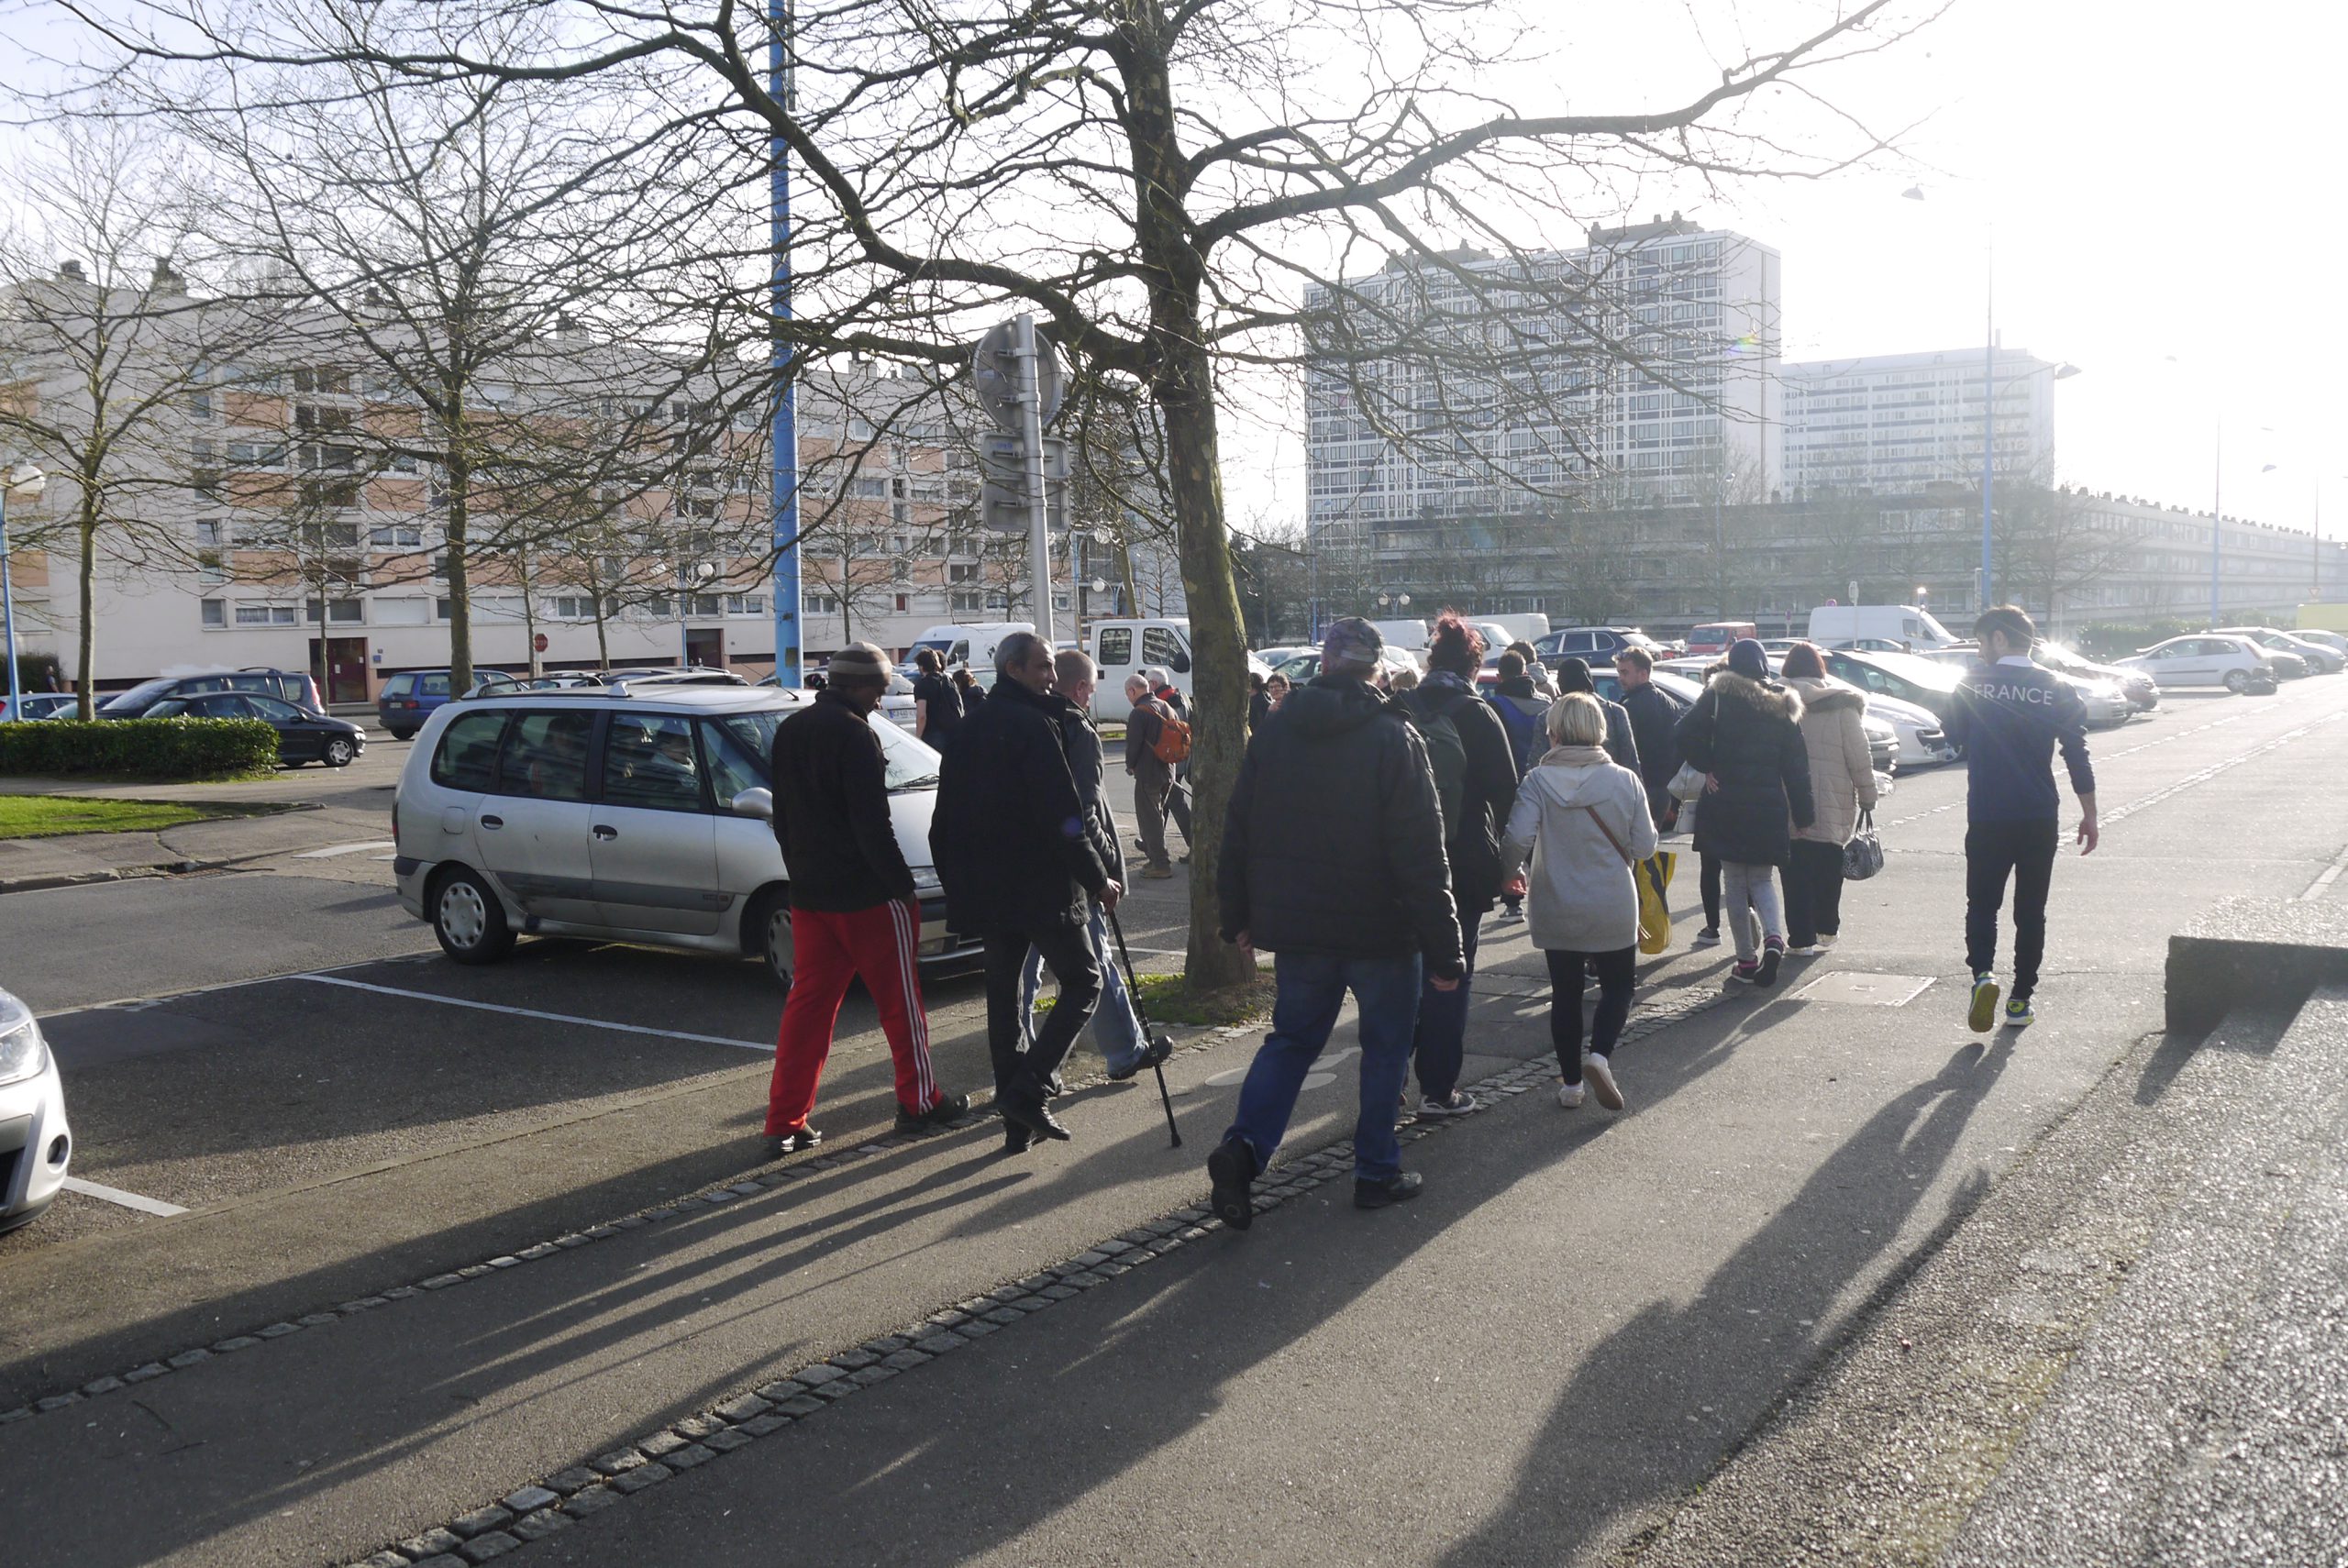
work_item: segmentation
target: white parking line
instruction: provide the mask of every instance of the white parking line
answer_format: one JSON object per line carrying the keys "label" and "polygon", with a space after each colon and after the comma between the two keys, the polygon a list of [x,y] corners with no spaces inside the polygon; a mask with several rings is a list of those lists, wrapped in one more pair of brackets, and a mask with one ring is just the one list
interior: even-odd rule
{"label": "white parking line", "polygon": [[120,1189],[70,1176],[61,1184],[64,1189],[159,1217],[172,1217],[188,1212],[184,1208]]}
{"label": "white parking line", "polygon": [[363,841],[328,846],[295,854],[290,858],[327,858],[365,852],[396,848],[395,841]]}
{"label": "white parking line", "polygon": [[462,1008],[608,1031],[721,1045],[771,1055],[776,1047],[772,1042],[751,1042],[562,1014],[504,1004],[498,1004],[381,985],[317,973],[305,973],[282,977]]}

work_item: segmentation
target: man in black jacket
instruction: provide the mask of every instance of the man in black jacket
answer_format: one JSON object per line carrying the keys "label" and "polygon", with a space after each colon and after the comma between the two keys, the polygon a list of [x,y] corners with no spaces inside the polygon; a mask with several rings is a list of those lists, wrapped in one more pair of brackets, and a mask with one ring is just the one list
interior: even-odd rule
{"label": "man in black jacket", "polygon": [[[1022,1152],[1035,1138],[1066,1139],[1070,1135],[1047,1108],[1049,1082],[1099,1000],[1102,973],[1088,939],[1088,895],[1113,909],[1123,889],[1104,865],[1069,767],[1051,690],[1054,670],[1050,647],[1031,633],[1008,636],[997,650],[998,679],[988,701],[965,717],[942,763],[931,838],[954,929],[979,933],[984,944],[989,1039],[999,1110],[1008,1126],[1009,1148]],[[1039,950],[1060,983],[1057,1002],[1031,1048],[1021,1052],[1020,977],[1030,946]]]}
{"label": "man in black jacket", "polygon": [[789,871],[794,973],[782,1016],[765,1129],[767,1158],[816,1144],[822,1135],[807,1124],[842,1001],[850,980],[861,977],[874,1000],[895,1063],[900,1132],[946,1125],[969,1111],[968,1096],[945,1096],[934,1083],[916,964],[921,920],[914,879],[892,828],[883,754],[869,720],[889,685],[889,666],[880,648],[857,642],[831,656],[825,690],[776,729],[770,763],[775,830]]}
{"label": "man in black jacket", "polygon": [[1597,691],[1588,662],[1577,656],[1562,658],[1555,673],[1556,687],[1560,694],[1579,691],[1596,698],[1605,720],[1605,739],[1602,745],[1611,761],[1637,774],[1642,770],[1640,749],[1630,716],[1623,705],[1604,698]]}
{"label": "man in black jacket", "polygon": [[[1050,696],[1073,781],[1085,812],[1094,848],[1112,880],[1123,883],[1124,862],[1116,839],[1116,825],[1104,792],[1104,746],[1088,712],[1099,673],[1089,656],[1080,650],[1065,650],[1054,655],[1054,689]],[[1105,908],[1099,901],[1089,900],[1088,940],[1103,977],[1102,999],[1091,1022],[1091,1038],[1104,1058],[1112,1080],[1125,1081],[1144,1068],[1163,1063],[1171,1054],[1171,1042],[1164,1035],[1146,1040],[1141,1021],[1110,948]],[[1041,986],[1046,959],[1040,950],[1031,949],[1022,977],[1019,1016],[1033,1031],[1033,1002]]]}
{"label": "man in black jacket", "polygon": [[1400,1170],[1395,1113],[1408,1070],[1423,974],[1445,993],[1458,985],[1464,964],[1437,790],[1425,747],[1401,702],[1371,688],[1383,641],[1368,623],[1350,616],[1333,624],[1324,646],[1321,677],[1291,696],[1247,749],[1229,805],[1218,883],[1224,936],[1251,954],[1257,945],[1279,954],[1273,1029],[1248,1071],[1235,1123],[1207,1162],[1216,1214],[1235,1230],[1252,1222],[1251,1184],[1279,1149],[1305,1074],[1324,1047],[1348,988],[1357,999],[1361,1043],[1360,1105],[1355,1137],[1357,1207],[1379,1208],[1417,1195],[1421,1177]]}
{"label": "man in black jacket", "polygon": [[1186,797],[1178,783],[1174,766],[1158,760],[1155,751],[1168,718],[1180,718],[1163,698],[1152,692],[1146,673],[1128,677],[1124,692],[1132,706],[1125,725],[1124,768],[1135,780],[1135,808],[1138,833],[1137,845],[1146,856],[1144,877],[1161,879],[1172,877],[1166,835],[1166,823],[1169,813],[1189,843],[1192,820]]}
{"label": "man in black jacket", "polygon": [[1482,638],[1452,613],[1440,616],[1426,655],[1429,672],[1405,698],[1428,748],[1445,817],[1452,890],[1462,934],[1462,983],[1443,988],[1430,976],[1422,992],[1412,1051],[1423,1117],[1461,1116],[1478,1108],[1476,1099],[1457,1088],[1464,1057],[1464,1036],[1481,918],[1501,891],[1501,836],[1516,797],[1518,776],[1507,734],[1493,706],[1479,698],[1473,684],[1483,657]]}
{"label": "man in black jacket", "polygon": [[1675,704],[1653,685],[1653,657],[1644,647],[1626,646],[1616,656],[1615,666],[1623,694],[1620,705],[1628,715],[1639,760],[1638,767],[1647,795],[1651,817],[1659,831],[1670,828],[1677,820],[1678,804],[1667,789],[1681,766],[1675,735],[1680,713]]}

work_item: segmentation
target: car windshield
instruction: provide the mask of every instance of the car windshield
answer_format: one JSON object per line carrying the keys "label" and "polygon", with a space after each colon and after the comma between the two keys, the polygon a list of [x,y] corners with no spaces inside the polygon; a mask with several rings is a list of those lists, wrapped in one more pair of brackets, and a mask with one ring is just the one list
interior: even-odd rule
{"label": "car windshield", "polygon": [[144,707],[177,686],[179,678],[156,678],[141,683],[110,698],[99,705],[102,711]]}
{"label": "car windshield", "polygon": [[[876,712],[869,724],[880,742],[884,763],[886,788],[892,792],[936,787],[940,754]],[[729,736],[759,761],[762,772],[771,757],[774,734],[780,723],[794,711],[779,709],[728,715],[718,721]]]}

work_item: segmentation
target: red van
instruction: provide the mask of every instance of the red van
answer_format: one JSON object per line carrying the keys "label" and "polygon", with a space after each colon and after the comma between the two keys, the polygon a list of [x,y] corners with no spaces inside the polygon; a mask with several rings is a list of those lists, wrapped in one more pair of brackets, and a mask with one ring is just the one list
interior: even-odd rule
{"label": "red van", "polygon": [[1691,629],[1687,641],[1687,652],[1689,657],[1715,657],[1725,653],[1732,644],[1740,638],[1757,638],[1757,624],[1745,622],[1724,622],[1698,625]]}

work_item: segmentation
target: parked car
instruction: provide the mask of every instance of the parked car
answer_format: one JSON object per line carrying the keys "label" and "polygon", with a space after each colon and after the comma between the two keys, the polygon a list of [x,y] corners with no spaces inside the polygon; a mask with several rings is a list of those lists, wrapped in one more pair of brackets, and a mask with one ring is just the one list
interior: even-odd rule
{"label": "parked car", "polygon": [[14,719],[29,722],[62,716],[72,716],[79,699],[75,693],[39,692],[24,692],[21,696],[21,712],[11,712],[6,689],[0,689],[0,723]]}
{"label": "parked car", "polygon": [[2276,678],[2271,652],[2243,637],[2206,633],[2172,637],[2115,662],[2118,668],[2143,670],[2163,689],[2190,686],[2221,686],[2238,694],[2261,688],[2272,690]]}
{"label": "parked car", "polygon": [[[1276,668],[1276,672],[1285,677],[1292,686],[1301,686],[1316,678],[1319,673],[1322,655],[1318,648],[1293,655]],[[1389,645],[1381,654],[1381,666],[1390,676],[1406,669],[1423,672],[1421,666],[1401,650]],[[1094,706],[1096,716],[1101,716],[1103,700],[1097,690]],[[1122,709],[1113,716],[1122,719],[1126,710]],[[1121,705],[1124,700],[1121,689],[1116,698]]]}
{"label": "parked car", "polygon": [[657,666],[613,670],[602,676],[600,683],[606,686],[616,686],[624,683],[635,685],[691,685],[744,687],[753,684],[743,677],[729,670],[698,666],[667,667]]}
{"label": "parked car", "polygon": [[1896,744],[1893,758],[1899,771],[1955,762],[1960,755],[1956,747],[1946,739],[1941,716],[1933,710],[1872,690],[1866,694],[1866,717],[1882,721],[1892,728]]}
{"label": "parked car", "polygon": [[2337,632],[2321,629],[2302,627],[2291,631],[2289,635],[2298,640],[2331,649],[2348,660],[2348,637]]}
{"label": "parked car", "polygon": [[[910,734],[917,732],[918,713],[913,680],[899,670],[892,672],[880,708],[882,715]],[[762,689],[775,689],[781,686],[779,676],[770,673],[754,684]]]}
{"label": "parked car", "polygon": [[1537,655],[1554,670],[1566,657],[1581,657],[1595,668],[1602,663],[1609,664],[1627,646],[1640,646],[1653,655],[1658,652],[1658,645],[1635,627],[1581,626],[1554,630],[1534,645]]}
{"label": "parked car", "polygon": [[2267,650],[2270,656],[2280,654],[2300,658],[2309,673],[2338,673],[2348,668],[2348,656],[2295,634],[2270,627],[2219,628],[2221,634],[2245,637]]}
{"label": "parked car", "polygon": [[0,1232],[32,1222],[53,1202],[68,1175],[72,1148],[61,1077],[30,1007],[11,993],[0,989]]}
{"label": "parked car", "polygon": [[165,700],[149,710],[144,717],[160,718],[181,716],[228,719],[259,719],[278,730],[280,764],[294,767],[316,760],[337,768],[347,767],[364,751],[366,732],[358,724],[322,713],[307,712],[278,699],[257,693],[227,692]]}
{"label": "parked car", "polygon": [[[760,958],[786,987],[792,968],[787,868],[772,832],[769,767],[775,726],[814,698],[805,690],[675,684],[493,695],[445,706],[427,722],[406,762],[394,801],[395,875],[403,907],[431,924],[448,957],[472,966],[503,959],[521,933],[585,937]],[[946,932],[943,897],[927,846],[937,779],[938,754],[892,723],[875,722],[886,765],[892,826],[914,874],[922,920],[918,953],[925,966],[969,960],[979,944]]]}
{"label": "parked car", "polygon": [[1758,626],[1750,622],[1722,622],[1696,625],[1690,631],[1685,642],[1685,654],[1691,657],[1714,657],[1725,653],[1728,647],[1738,639],[1758,637]]}
{"label": "parked car", "polygon": [[557,671],[537,676],[485,677],[478,680],[470,695],[504,694],[520,690],[564,690],[604,686],[607,683],[601,674],[591,671]]}
{"label": "parked car", "polygon": [[1926,709],[1944,723],[1955,704],[1955,690],[1964,672],[1959,668],[1906,653],[1863,653],[1846,649],[1829,649],[1823,658],[1829,674],[1870,694],[1891,698]]}
{"label": "parked car", "polygon": [[[1703,688],[1701,682],[1665,671],[1655,671],[1650,678],[1652,685],[1673,704],[1677,713],[1683,715],[1700,695]],[[1621,702],[1622,688],[1619,676],[1611,667],[1592,668],[1592,685],[1598,695],[1608,701]]]}
{"label": "parked car", "polygon": [[[433,712],[451,699],[451,671],[444,668],[397,672],[386,678],[380,691],[377,703],[378,721],[394,740],[406,741],[415,735]],[[514,681],[515,678],[500,669],[477,668],[468,693]]]}
{"label": "parked car", "polygon": [[2108,681],[2118,685],[2134,711],[2146,712],[2158,708],[2158,685],[2143,671],[2088,660],[2064,644],[2042,641],[2033,651],[2033,658],[2048,668],[2076,678]]}
{"label": "parked car", "polygon": [[1900,653],[1919,651],[1895,640],[1879,636],[1864,636],[1830,641],[1820,646],[1824,647],[1866,652]]}
{"label": "parked car", "polygon": [[267,668],[228,669],[225,668],[159,676],[108,697],[94,710],[98,718],[110,720],[153,716],[150,711],[166,701],[230,691],[265,695],[316,714],[324,712],[315,683],[308,675]]}

